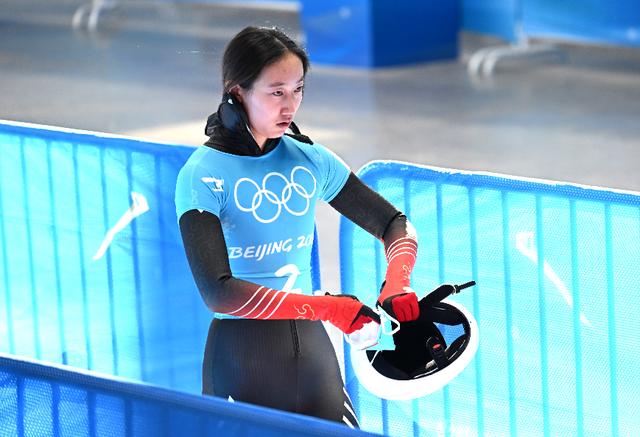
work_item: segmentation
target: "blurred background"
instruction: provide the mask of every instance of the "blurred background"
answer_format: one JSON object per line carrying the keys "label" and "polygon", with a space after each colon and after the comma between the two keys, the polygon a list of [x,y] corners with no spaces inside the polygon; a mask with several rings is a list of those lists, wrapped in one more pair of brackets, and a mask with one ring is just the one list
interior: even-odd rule
{"label": "blurred background", "polygon": [[[0,123],[0,270],[5,298],[0,308],[0,350],[198,393],[201,344],[210,318],[189,275],[173,218],[172,187],[177,170],[193,148],[205,142],[204,124],[221,99],[220,61],[227,41],[246,25],[277,26],[307,47],[312,63],[297,123],[304,133],[338,153],[355,172],[371,160],[400,160],[422,165],[604,187],[600,190],[581,190],[559,184],[540,185],[490,178],[499,186],[479,189],[477,213],[465,210],[474,189],[486,182],[482,177],[459,178],[470,186],[461,191],[452,177],[443,201],[425,202],[438,193],[448,173],[423,171],[434,178],[405,196],[393,174],[387,187],[399,205],[414,200],[413,217],[422,217],[421,281],[470,280],[470,264],[485,263],[483,291],[464,297],[484,330],[500,340],[483,344],[474,366],[438,395],[411,403],[389,403],[359,395],[366,429],[392,435],[389,423],[413,429],[414,435],[484,435],[508,435],[633,435],[638,400],[633,382],[638,381],[635,294],[640,253],[637,199],[640,185],[640,6],[636,0],[458,0],[288,0],[274,1],[158,0],[0,0],[0,120],[115,134],[117,139]],[[323,290],[340,290],[339,217],[328,205],[320,205],[317,212]],[[6,364],[0,356],[0,388],[11,386],[0,400],[0,435],[20,421],[20,404],[39,405],[21,395],[20,376],[3,372]],[[89,257],[124,211],[148,211],[154,212],[130,222],[101,260]],[[484,232],[477,251],[466,239],[472,215]],[[79,391],[73,409],[89,398],[86,416],[97,415],[94,391]],[[543,246],[559,272],[550,286],[542,254]],[[355,287],[374,281],[364,293],[376,292],[378,278],[364,269]],[[529,238],[525,252],[509,243],[519,241],[510,232]],[[42,394],[59,401],[55,386],[42,385]],[[581,326],[582,309],[589,310],[594,326]],[[146,193],[150,204],[136,204],[135,191]],[[372,256],[370,241],[358,237],[362,250]],[[373,261],[356,252],[355,260],[371,268]],[[554,289],[570,292],[562,303]],[[55,415],[42,407],[43,418]],[[121,140],[121,136],[153,142]]]}
{"label": "blurred background", "polygon": [[[558,5],[538,0],[436,2],[306,1],[32,0],[0,0],[0,119],[119,134],[164,142],[192,145],[203,144],[204,121],[217,107],[221,94],[220,61],[226,42],[246,25],[277,26],[308,47],[313,63],[297,122],[304,133],[338,153],[355,171],[372,159],[395,159],[430,165],[571,182],[636,191],[640,189],[640,56],[640,13],[634,1],[568,1]],[[338,288],[337,243],[321,244],[324,286]],[[321,206],[319,223],[320,241],[329,241],[337,234],[337,215]]]}

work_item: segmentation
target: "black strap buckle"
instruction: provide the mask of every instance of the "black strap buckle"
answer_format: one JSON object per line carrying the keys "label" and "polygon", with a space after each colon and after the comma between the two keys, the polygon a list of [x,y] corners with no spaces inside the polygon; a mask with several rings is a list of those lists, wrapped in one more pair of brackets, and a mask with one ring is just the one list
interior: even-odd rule
{"label": "black strap buckle", "polygon": [[427,347],[434,361],[439,369],[443,369],[445,367],[449,365],[449,360],[447,357],[445,348],[446,346],[441,339],[433,336],[427,340]]}

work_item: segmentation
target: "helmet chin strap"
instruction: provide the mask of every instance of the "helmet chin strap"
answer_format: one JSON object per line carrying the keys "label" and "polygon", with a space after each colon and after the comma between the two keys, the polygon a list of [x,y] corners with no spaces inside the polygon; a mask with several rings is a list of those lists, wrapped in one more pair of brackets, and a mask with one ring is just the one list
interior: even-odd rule
{"label": "helmet chin strap", "polygon": [[[382,334],[392,336],[400,330],[400,323],[386,312],[380,307],[378,307],[373,310],[380,315],[381,324],[374,322],[370,322],[364,325],[361,329],[350,334],[345,334],[345,340],[353,347],[359,350],[363,350],[378,344]],[[390,330],[386,330],[386,321],[389,321]]]}
{"label": "helmet chin strap", "polygon": [[[398,332],[400,329],[400,325],[399,321],[390,315],[381,307],[377,306],[374,310],[380,315],[381,321],[381,330],[383,334],[391,336]],[[388,321],[390,322],[389,326],[391,326],[391,330],[385,332],[385,325],[384,321]],[[395,328],[394,329],[393,324],[396,324]]]}

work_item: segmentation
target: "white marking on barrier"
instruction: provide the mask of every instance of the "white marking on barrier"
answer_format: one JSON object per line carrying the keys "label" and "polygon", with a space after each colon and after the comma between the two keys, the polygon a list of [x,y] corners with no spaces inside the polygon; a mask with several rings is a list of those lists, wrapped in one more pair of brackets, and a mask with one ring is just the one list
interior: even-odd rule
{"label": "white marking on barrier", "polygon": [[105,237],[96,253],[93,257],[94,262],[95,261],[99,260],[106,252],[116,235],[132,222],[133,219],[149,211],[149,206],[147,200],[144,195],[135,192],[131,192],[131,196],[133,202],[131,206],[111,229],[106,233]]}
{"label": "white marking on barrier", "polygon": [[[538,254],[536,246],[535,247],[534,233],[532,232],[523,231],[516,234],[516,248],[525,256],[531,260],[534,264],[538,265]],[[573,309],[573,299],[571,294],[565,285],[547,261],[545,259],[543,266],[544,275],[554,284],[561,295],[570,308]],[[580,311],[580,319],[583,324],[592,328],[593,326],[583,313]]]}

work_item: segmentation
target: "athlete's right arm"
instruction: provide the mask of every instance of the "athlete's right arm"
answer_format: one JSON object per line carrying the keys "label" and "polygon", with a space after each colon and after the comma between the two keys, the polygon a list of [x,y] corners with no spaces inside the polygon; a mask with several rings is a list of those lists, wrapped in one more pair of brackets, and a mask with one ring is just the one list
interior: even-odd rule
{"label": "athlete's right arm", "polygon": [[180,217],[179,224],[187,258],[196,284],[205,303],[211,310],[243,318],[262,319],[300,319],[328,321],[347,334],[354,332],[372,320],[379,322],[379,318],[376,313],[353,296],[339,295],[310,296],[279,290],[275,290],[233,277],[230,268],[225,240],[219,218],[208,211],[189,210]]}

